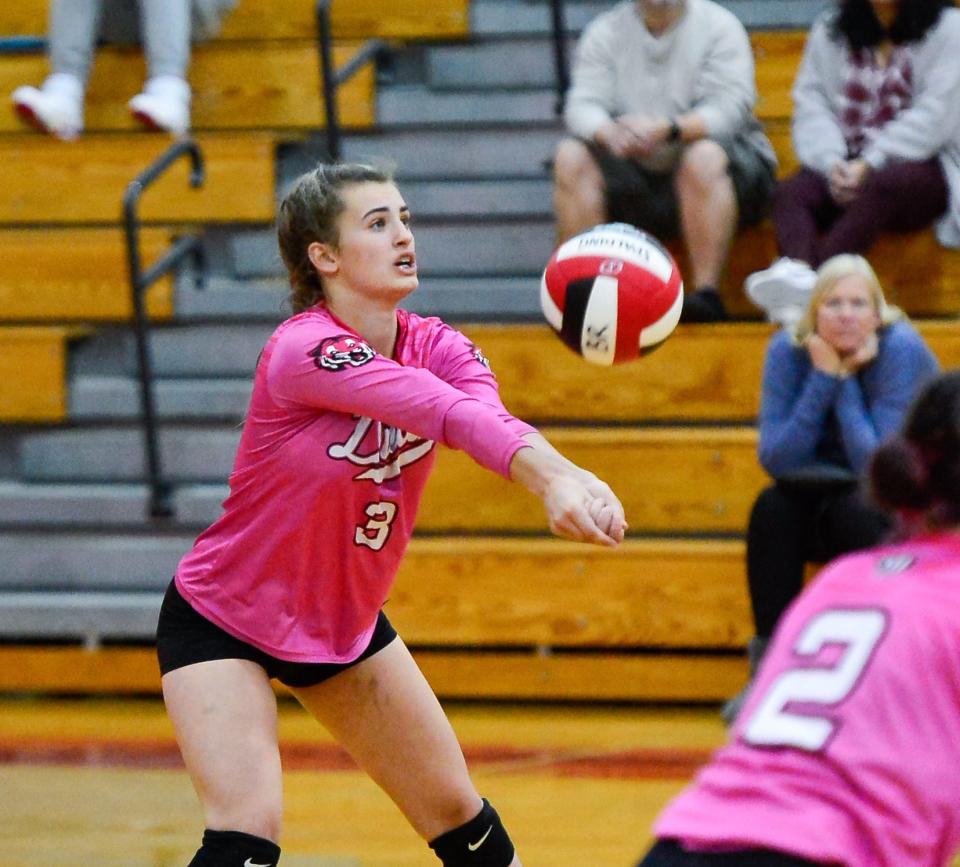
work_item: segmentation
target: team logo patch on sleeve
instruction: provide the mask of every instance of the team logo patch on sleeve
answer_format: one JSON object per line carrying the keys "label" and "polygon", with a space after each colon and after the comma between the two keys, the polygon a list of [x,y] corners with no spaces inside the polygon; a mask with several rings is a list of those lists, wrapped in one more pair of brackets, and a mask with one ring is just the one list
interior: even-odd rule
{"label": "team logo patch on sleeve", "polygon": [[470,345],[471,353],[475,359],[489,369],[490,369],[490,363],[486,356],[484,355],[479,347],[471,343]]}
{"label": "team logo patch on sleeve", "polygon": [[342,334],[327,338],[320,342],[309,354],[315,361],[315,365],[320,369],[335,371],[341,370],[347,367],[359,367],[371,361],[375,356],[374,350],[362,339],[346,334]]}

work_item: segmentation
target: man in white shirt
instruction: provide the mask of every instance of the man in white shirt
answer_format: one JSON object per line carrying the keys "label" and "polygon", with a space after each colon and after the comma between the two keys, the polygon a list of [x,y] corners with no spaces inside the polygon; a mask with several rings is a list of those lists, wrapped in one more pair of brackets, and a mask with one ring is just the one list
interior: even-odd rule
{"label": "man in white shirt", "polygon": [[558,145],[554,161],[555,205],[560,241],[597,224],[610,221],[629,222],[662,239],[682,236],[689,256],[691,292],[685,302],[682,321],[717,321],[729,318],[717,289],[737,224],[756,223],[766,215],[775,181],[776,157],[753,112],[756,90],[752,50],[744,27],[734,15],[711,0],[624,0],[590,22],[579,42],[565,108],[565,122],[571,135]]}

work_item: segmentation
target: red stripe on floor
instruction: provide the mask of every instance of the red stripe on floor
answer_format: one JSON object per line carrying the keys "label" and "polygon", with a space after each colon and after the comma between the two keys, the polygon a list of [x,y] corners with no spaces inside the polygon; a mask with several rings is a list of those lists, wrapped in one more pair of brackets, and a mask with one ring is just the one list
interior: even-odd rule
{"label": "red stripe on floor", "polygon": [[[710,751],[702,749],[653,748],[601,753],[574,753],[568,750],[519,748],[506,745],[468,745],[463,749],[470,767],[487,769],[505,773],[540,773],[570,777],[637,779],[686,779],[709,758]],[[0,742],[0,765],[79,766],[110,768],[162,769],[183,767],[178,747],[173,741],[79,739],[7,739]],[[281,743],[281,754],[284,767],[289,770],[340,771],[357,769],[346,751],[331,743]]]}

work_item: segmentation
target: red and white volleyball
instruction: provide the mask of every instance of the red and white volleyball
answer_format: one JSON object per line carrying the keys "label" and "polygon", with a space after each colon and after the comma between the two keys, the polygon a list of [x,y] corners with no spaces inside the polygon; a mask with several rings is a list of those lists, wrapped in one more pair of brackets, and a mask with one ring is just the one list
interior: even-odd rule
{"label": "red and white volleyball", "polygon": [[684,297],[681,273],[671,254],[655,238],[627,224],[613,223],[599,225],[570,239],[557,248],[547,263],[541,283],[541,305],[545,318],[564,343],[592,363],[605,366],[637,359],[663,342],[674,330],[679,320]]}

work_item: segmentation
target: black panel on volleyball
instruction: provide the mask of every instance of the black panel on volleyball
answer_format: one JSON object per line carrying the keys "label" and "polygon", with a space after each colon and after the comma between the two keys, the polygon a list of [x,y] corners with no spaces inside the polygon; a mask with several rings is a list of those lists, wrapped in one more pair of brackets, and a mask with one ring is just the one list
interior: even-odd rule
{"label": "black panel on volleyball", "polygon": [[566,287],[563,311],[562,328],[560,334],[562,341],[577,353],[581,353],[581,339],[583,323],[588,303],[596,277],[591,277],[570,282]]}

